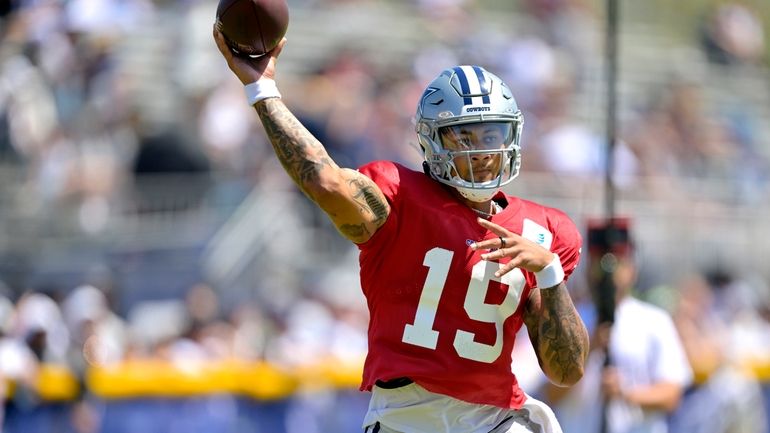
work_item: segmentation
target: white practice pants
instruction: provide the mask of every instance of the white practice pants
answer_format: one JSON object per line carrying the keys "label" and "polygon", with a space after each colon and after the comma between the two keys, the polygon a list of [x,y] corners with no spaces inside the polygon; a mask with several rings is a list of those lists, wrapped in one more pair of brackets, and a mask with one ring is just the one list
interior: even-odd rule
{"label": "white practice pants", "polygon": [[395,389],[385,389],[375,386],[369,408],[364,421],[364,433],[563,433],[551,409],[544,403],[529,396],[520,410],[500,408],[493,406],[468,403],[446,396],[429,392],[415,383]]}

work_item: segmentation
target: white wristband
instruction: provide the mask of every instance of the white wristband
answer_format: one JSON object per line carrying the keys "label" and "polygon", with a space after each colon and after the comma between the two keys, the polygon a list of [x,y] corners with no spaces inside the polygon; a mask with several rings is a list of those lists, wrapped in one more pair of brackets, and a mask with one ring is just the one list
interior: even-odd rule
{"label": "white wristband", "polygon": [[281,95],[274,80],[265,78],[255,82],[245,85],[245,93],[249,104],[253,106],[257,102],[267,98],[281,98]]}
{"label": "white wristband", "polygon": [[547,289],[556,286],[562,282],[565,276],[559,256],[555,253],[553,260],[545,267],[540,271],[535,273],[538,288]]}

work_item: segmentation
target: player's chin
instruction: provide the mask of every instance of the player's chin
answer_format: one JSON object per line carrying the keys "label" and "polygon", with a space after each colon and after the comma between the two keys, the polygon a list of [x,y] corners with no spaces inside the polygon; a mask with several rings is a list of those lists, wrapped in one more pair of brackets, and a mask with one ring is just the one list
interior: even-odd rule
{"label": "player's chin", "polygon": [[473,177],[473,181],[478,183],[482,183],[491,181],[495,179],[497,174],[489,170],[481,170],[477,172],[474,170]]}

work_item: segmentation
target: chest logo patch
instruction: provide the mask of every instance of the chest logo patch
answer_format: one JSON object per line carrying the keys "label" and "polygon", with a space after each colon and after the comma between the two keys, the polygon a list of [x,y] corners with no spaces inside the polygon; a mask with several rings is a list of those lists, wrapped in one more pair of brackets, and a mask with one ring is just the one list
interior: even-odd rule
{"label": "chest logo patch", "polygon": [[529,219],[524,219],[522,231],[522,237],[523,237],[544,247],[545,248],[550,250],[553,239],[553,235],[549,230],[537,223]]}

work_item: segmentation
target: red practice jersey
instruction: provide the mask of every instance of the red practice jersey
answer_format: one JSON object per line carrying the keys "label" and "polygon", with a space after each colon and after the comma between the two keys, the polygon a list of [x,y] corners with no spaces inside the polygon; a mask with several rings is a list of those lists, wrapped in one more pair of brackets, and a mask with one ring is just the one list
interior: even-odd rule
{"label": "red practice jersey", "polygon": [[[481,260],[479,251],[472,251],[469,246],[473,242],[497,236],[478,225],[476,213],[456,198],[448,188],[424,174],[391,162],[378,161],[363,166],[360,170],[380,187],[392,209],[385,224],[366,242],[360,245],[360,279],[371,315],[368,333],[369,352],[364,367],[362,390],[371,390],[376,380],[408,377],[429,391],[453,397],[467,402],[519,409],[526,398],[512,371],[512,352],[516,333],[522,327],[526,300],[535,284],[534,274],[516,268],[499,279],[493,275],[499,263]],[[491,218],[493,222],[544,246],[560,256],[566,276],[570,274],[578,264],[582,239],[575,225],[563,212],[501,193],[495,198],[507,200],[507,207]]]}

